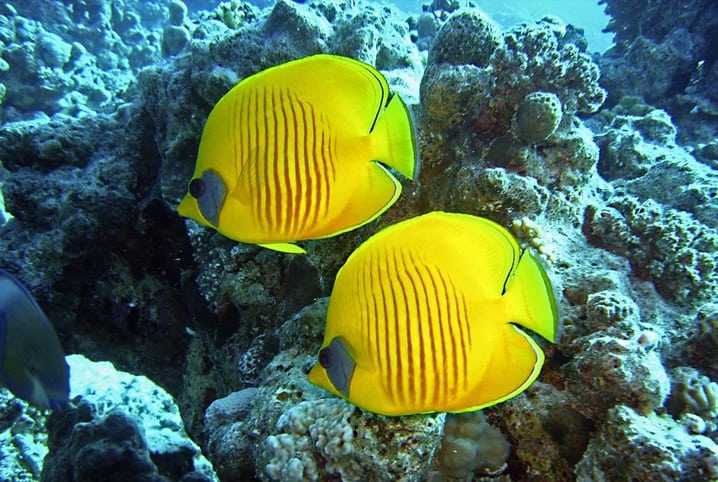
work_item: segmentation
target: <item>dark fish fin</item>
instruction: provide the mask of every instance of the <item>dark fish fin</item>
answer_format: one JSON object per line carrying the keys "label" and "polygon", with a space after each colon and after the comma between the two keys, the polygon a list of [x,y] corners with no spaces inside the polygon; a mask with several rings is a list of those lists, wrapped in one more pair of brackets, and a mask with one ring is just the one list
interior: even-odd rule
{"label": "dark fish fin", "polygon": [[8,323],[7,316],[6,312],[0,308],[0,360],[4,360],[4,347],[6,346],[7,338]]}
{"label": "dark fish fin", "polygon": [[49,320],[44,313],[33,296],[24,284],[22,283],[15,277],[6,271],[0,268],[0,277],[5,277],[12,281],[20,291],[22,291],[29,301],[41,316],[44,322],[51,326],[52,326]]}
{"label": "dark fish fin", "polygon": [[10,372],[3,373],[4,382],[7,389],[11,391],[15,397],[22,399],[29,403],[37,406],[42,409],[48,408],[46,407],[37,405],[33,397],[37,383],[39,386],[39,381],[33,379],[23,368],[20,369],[14,369]]}
{"label": "dark fish fin", "polygon": [[50,399],[50,408],[55,412],[63,413],[73,408],[73,406],[69,400],[58,400]]}

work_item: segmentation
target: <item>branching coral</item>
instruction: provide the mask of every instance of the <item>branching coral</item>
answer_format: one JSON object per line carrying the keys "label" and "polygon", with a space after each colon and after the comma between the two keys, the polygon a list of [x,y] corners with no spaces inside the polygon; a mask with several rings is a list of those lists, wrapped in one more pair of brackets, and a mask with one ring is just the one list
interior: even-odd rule
{"label": "branching coral", "polygon": [[684,413],[693,413],[708,419],[713,419],[718,413],[718,383],[712,381],[693,368],[685,367],[679,367],[671,371],[672,381],[671,393],[668,405],[669,412],[677,418]]}

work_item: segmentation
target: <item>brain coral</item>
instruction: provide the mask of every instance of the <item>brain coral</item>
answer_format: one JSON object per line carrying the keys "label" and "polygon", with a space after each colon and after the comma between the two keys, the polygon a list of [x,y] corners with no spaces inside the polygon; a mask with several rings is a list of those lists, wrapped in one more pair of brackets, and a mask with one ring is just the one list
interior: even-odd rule
{"label": "brain coral", "polygon": [[266,472],[272,480],[279,480],[289,482],[308,480],[319,480],[318,460],[310,455],[315,449],[323,457],[322,464],[327,474],[339,474],[343,478],[356,478],[362,472],[353,457],[354,447],[354,430],[347,420],[356,408],[342,399],[323,399],[314,401],[300,402],[282,415],[277,422],[277,427],[282,433],[269,436],[266,440],[266,449],[272,453],[272,458],[265,468]]}
{"label": "brain coral", "polygon": [[562,117],[562,106],[560,100],[555,94],[548,92],[532,92],[526,96],[519,106],[513,119],[513,125],[516,136],[520,139],[530,143],[534,143],[546,140],[557,129]]}

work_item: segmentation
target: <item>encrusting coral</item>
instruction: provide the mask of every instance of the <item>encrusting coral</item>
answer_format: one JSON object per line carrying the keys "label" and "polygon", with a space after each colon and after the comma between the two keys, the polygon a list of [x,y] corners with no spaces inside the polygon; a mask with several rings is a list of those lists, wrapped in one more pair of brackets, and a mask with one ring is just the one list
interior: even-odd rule
{"label": "encrusting coral", "polygon": [[441,445],[436,455],[436,467],[428,476],[427,481],[434,482],[439,482],[448,478],[463,479],[473,476],[477,472],[488,475],[500,472],[504,467],[510,451],[510,446],[505,436],[498,430],[489,424],[481,411],[447,415]]}
{"label": "encrusting coral", "polygon": [[[598,159],[598,150],[577,114],[596,112],[606,95],[598,83],[599,71],[589,56],[580,52],[573,44],[560,41],[565,32],[560,25],[550,20],[521,25],[502,34],[478,9],[453,13],[441,27],[429,51],[428,62],[421,86],[423,179],[431,179],[432,189],[426,194],[428,205],[491,216],[508,224],[516,217],[545,214],[548,199],[565,206],[561,210],[571,213],[578,200],[579,188],[590,179]],[[510,184],[525,184],[534,178],[539,186],[514,186]],[[560,191],[551,195],[541,190],[543,185]],[[512,209],[513,200],[527,196],[526,202],[517,201]],[[513,179],[512,174],[519,174],[521,178]]]}

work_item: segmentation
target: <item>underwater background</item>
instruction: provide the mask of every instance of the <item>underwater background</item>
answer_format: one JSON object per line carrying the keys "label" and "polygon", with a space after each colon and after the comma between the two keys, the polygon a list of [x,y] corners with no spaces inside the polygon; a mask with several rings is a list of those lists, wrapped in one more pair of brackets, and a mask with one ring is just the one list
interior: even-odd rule
{"label": "underwater background", "polygon": [[[23,282],[52,322],[67,355],[73,409],[45,413],[0,389],[0,481],[173,481],[426,480],[569,481],[718,480],[718,63],[718,5],[713,0],[558,2],[568,18],[543,17],[539,2],[402,2],[390,4],[358,0],[243,1],[29,0],[0,3],[0,266]],[[561,335],[557,344],[543,344],[547,360],[537,381],[519,396],[476,413],[386,417],[366,412],[306,381],[323,337],[327,302],[337,272],[354,249],[383,227],[437,209],[486,217],[509,229],[523,246],[531,246],[550,271],[559,304]],[[422,168],[414,182],[402,178],[403,194],[381,217],[353,231],[328,239],[301,242],[307,255],[286,254],[232,241],[175,213],[192,175],[203,126],[214,104],[238,81],[266,68],[320,52],[348,56],[374,65],[415,112]]]}

